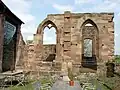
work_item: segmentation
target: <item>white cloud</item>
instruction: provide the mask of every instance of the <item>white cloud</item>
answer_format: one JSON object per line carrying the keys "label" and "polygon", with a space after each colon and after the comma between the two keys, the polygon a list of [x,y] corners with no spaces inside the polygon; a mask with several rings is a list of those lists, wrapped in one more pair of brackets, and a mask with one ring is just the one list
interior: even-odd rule
{"label": "white cloud", "polygon": [[57,4],[53,4],[53,7],[57,10],[61,12],[68,11],[73,11],[74,7],[70,5],[63,5]]}
{"label": "white cloud", "polygon": [[[90,12],[112,12],[117,11],[115,12],[120,11],[120,9],[118,8],[120,5],[120,0],[112,1],[114,0],[104,0],[103,2],[97,3],[93,6],[90,8],[91,7],[87,8],[82,8],[82,11],[85,12],[85,11]],[[92,1],[94,0],[91,0]],[[95,0],[95,1],[96,1],[97,0]],[[88,0],[88,1],[89,1],[89,0]]]}
{"label": "white cloud", "polygon": [[120,17],[120,12],[116,15],[119,17]]}
{"label": "white cloud", "polygon": [[33,29],[35,29],[35,24],[34,24],[36,19],[35,18],[34,16],[30,14],[30,12],[32,4],[32,0],[2,0],[11,11],[24,22],[26,23],[23,25],[22,24],[21,31],[23,35],[24,40],[25,40],[30,37],[32,36],[32,34],[29,36],[27,36],[29,32],[34,33],[37,31]]}
{"label": "white cloud", "polygon": [[27,39],[28,40],[33,40],[33,34],[32,36],[28,36]]}
{"label": "white cloud", "polygon": [[[104,3],[99,5],[95,8],[94,9],[95,11],[99,10],[100,11],[110,11],[110,12],[115,10],[117,7],[117,3],[113,3],[105,1],[106,2],[102,2]],[[106,6],[107,6],[107,7],[106,8]]]}
{"label": "white cloud", "polygon": [[116,37],[120,34],[118,34],[116,32],[115,37]]}
{"label": "white cloud", "polygon": [[95,0],[75,0],[75,4],[82,4],[95,2]]}

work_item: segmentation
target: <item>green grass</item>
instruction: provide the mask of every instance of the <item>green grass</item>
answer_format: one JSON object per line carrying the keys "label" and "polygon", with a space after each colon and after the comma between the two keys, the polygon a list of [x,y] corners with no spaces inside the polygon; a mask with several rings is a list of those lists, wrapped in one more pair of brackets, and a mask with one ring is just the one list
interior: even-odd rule
{"label": "green grass", "polygon": [[29,83],[24,86],[17,86],[9,87],[9,90],[34,90],[33,83],[37,81],[41,83],[42,85],[46,83],[50,83],[52,86],[53,80],[50,78],[42,78],[42,79],[34,81],[30,81]]}
{"label": "green grass", "polygon": [[18,86],[10,87],[9,90],[34,90],[31,83],[29,84],[28,84],[24,86]]}
{"label": "green grass", "polygon": [[[101,89],[99,90],[111,90],[115,87],[113,86],[117,86],[115,84],[117,79],[118,81],[118,78],[117,77],[109,78],[102,76],[100,77],[95,78],[91,78],[88,80],[86,80],[86,82],[85,81],[83,82],[84,81],[80,80],[79,79],[80,83],[86,83],[87,82],[88,83],[92,83],[92,84],[96,89],[95,90]],[[97,80],[97,78],[99,78],[100,81]]]}

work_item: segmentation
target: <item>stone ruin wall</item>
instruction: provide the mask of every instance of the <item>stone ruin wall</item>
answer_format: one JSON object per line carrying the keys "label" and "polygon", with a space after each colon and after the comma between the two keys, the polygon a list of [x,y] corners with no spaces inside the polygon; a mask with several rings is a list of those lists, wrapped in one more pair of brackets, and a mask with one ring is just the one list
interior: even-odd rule
{"label": "stone ruin wall", "polygon": [[[47,62],[53,62],[53,60],[56,60],[54,59],[55,58],[54,56],[56,55],[56,52],[55,52],[56,51],[56,45],[52,44],[45,45],[43,47],[44,48],[42,60]],[[51,59],[51,58],[53,58]],[[53,59],[53,60],[52,59]]]}
{"label": "stone ruin wall", "polygon": [[[43,31],[44,27],[48,25],[50,22],[56,29],[57,38],[56,51],[56,59],[55,57],[56,66],[60,66],[61,67],[63,62],[72,62],[75,69],[73,69],[79,71],[80,65],[81,67],[82,55],[82,43],[83,45],[82,38],[82,32],[81,28],[83,24],[85,21],[90,19],[91,20],[96,24],[99,31],[99,38],[98,36],[99,46],[98,48],[99,52],[99,56],[97,59],[97,64],[103,63],[103,64],[109,60],[115,59],[114,58],[114,26],[113,17],[114,17],[113,13],[79,13],[75,14],[75,13],[66,12],[63,14],[49,14],[47,17],[38,27],[36,34],[34,34],[34,38],[33,45],[29,46],[29,48],[33,48],[34,50],[34,51],[29,50],[31,54],[30,56],[28,50],[28,59],[26,56],[26,61],[29,62],[31,62],[31,64],[26,64],[30,66],[31,66],[33,70],[40,70],[43,61],[42,57],[44,56],[44,47],[42,43],[43,43]],[[98,66],[98,70],[102,68],[99,68]],[[102,69],[101,71],[103,71]],[[28,49],[28,46],[27,47]]]}
{"label": "stone ruin wall", "polygon": [[[44,47],[43,55],[42,59],[44,60],[38,63],[37,64],[38,68],[36,70],[40,69],[39,70],[41,69],[44,70],[46,69],[47,70],[46,68],[50,68],[48,67],[51,66],[53,62],[54,61],[49,61],[52,60],[53,60],[53,57],[55,60],[55,56],[52,55],[56,55],[55,49],[56,45],[54,44],[50,44],[42,46]],[[26,59],[25,62],[25,69],[32,71],[34,71],[34,67],[35,69],[36,67],[35,68],[36,62],[34,62],[34,57],[35,53],[34,48],[35,50],[34,44],[27,44],[25,48],[26,48],[25,52],[26,50],[25,54],[27,55],[23,58]]]}

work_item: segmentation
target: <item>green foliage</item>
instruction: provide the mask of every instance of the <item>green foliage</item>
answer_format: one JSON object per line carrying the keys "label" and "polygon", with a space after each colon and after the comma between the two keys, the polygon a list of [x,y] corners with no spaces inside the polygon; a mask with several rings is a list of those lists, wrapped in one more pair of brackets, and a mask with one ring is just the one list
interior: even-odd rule
{"label": "green foliage", "polygon": [[115,55],[115,58],[120,58],[120,55]]}
{"label": "green foliage", "polygon": [[[110,90],[110,89],[113,90],[113,88],[115,88],[117,87],[120,86],[120,83],[119,83],[120,82],[120,78],[118,76],[115,75],[114,77],[110,77],[109,79],[108,77],[104,77],[104,76],[102,76],[98,78],[100,79],[100,82],[97,81],[98,84],[100,84],[102,87],[103,88],[102,90]],[[101,83],[100,83],[101,82]]]}
{"label": "green foliage", "polygon": [[120,63],[120,55],[116,55],[115,57],[115,61],[116,63]]}
{"label": "green foliage", "polygon": [[31,83],[28,84],[24,86],[18,86],[10,87],[9,90],[34,90]]}
{"label": "green foliage", "polygon": [[46,77],[48,78],[44,78],[40,79],[41,84],[50,83],[52,86],[52,83],[55,81],[50,77]]}

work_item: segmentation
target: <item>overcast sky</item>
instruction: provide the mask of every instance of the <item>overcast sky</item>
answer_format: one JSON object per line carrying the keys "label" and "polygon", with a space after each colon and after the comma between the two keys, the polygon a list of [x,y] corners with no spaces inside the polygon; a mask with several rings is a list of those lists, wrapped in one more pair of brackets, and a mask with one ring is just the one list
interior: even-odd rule
{"label": "overcast sky", "polygon": [[[25,41],[27,39],[32,39],[33,35],[34,33],[35,35],[38,26],[42,21],[43,20],[46,18],[47,14],[63,13],[64,11],[68,11],[68,10],[76,13],[77,12],[81,13],[84,12],[114,12],[115,14],[114,20],[115,24],[115,54],[120,54],[120,0],[2,0],[14,14],[18,16],[25,24],[23,25],[21,30]],[[45,37],[50,40],[47,41],[52,42],[53,42],[54,39],[51,39],[54,37],[50,37],[53,35],[50,35],[46,34]]]}

